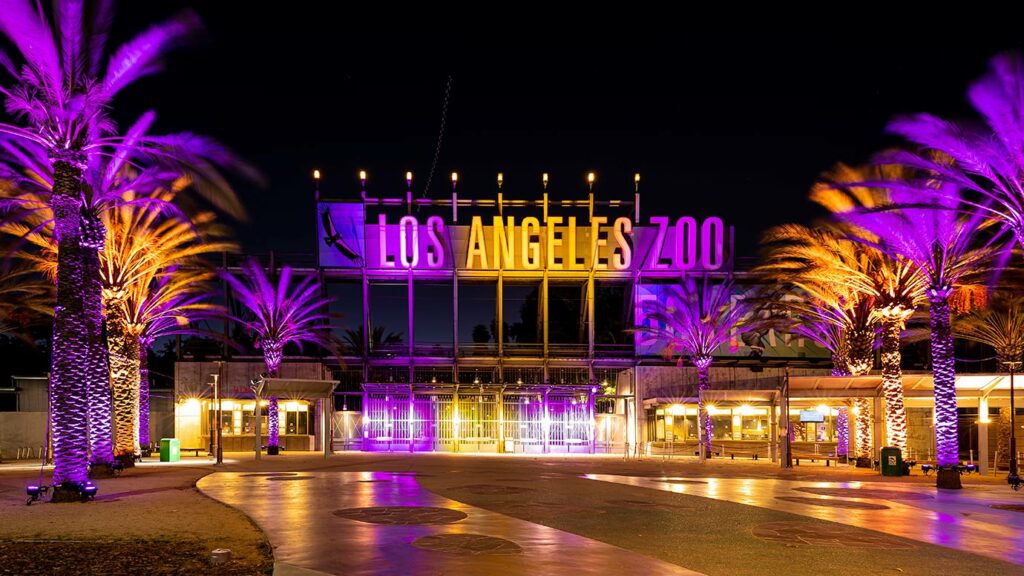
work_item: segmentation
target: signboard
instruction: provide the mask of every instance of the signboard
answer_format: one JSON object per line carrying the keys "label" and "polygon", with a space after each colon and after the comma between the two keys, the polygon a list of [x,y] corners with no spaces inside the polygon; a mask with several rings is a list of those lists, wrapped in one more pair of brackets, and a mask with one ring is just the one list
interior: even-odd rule
{"label": "signboard", "polygon": [[366,268],[370,270],[410,269],[418,270],[529,271],[587,270],[688,272],[728,270],[732,267],[731,231],[718,216],[699,219],[687,216],[672,220],[666,217],[652,217],[642,226],[625,217],[610,218],[596,215],[590,219],[549,214],[546,222],[535,216],[514,216],[472,217],[468,223],[455,225],[438,216],[407,215],[390,219],[384,214],[378,215],[376,222],[366,222],[363,203],[339,202],[321,202],[318,206],[320,265],[329,268]]}
{"label": "signboard", "polygon": [[800,422],[805,423],[820,423],[824,422],[824,415],[820,412],[816,410],[800,410]]}

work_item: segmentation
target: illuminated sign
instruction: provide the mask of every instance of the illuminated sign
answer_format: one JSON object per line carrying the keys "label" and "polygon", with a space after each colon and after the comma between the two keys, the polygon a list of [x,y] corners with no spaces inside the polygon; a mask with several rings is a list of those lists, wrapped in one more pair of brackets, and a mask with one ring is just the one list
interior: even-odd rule
{"label": "illuminated sign", "polygon": [[816,410],[800,410],[800,422],[805,423],[824,423],[824,415],[820,412]]}
{"label": "illuminated sign", "polygon": [[627,217],[610,218],[596,215],[590,219],[549,215],[546,222],[537,217],[494,216],[490,218],[472,217],[468,225],[451,225],[439,216],[420,217],[410,214],[391,221],[383,214],[378,215],[376,223],[364,223],[364,208],[361,203],[341,202],[323,202],[318,206],[320,234],[320,264],[324,267],[344,268],[437,270],[582,271],[591,270],[673,272],[726,270],[731,268],[731,232],[717,216],[701,220],[687,216],[672,220],[666,217],[651,217],[646,226],[639,226]]}

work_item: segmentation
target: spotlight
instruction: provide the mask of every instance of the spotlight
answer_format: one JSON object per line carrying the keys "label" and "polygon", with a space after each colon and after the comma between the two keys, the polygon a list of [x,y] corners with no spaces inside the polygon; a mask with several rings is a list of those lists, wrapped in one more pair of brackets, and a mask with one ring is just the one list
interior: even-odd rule
{"label": "spotlight", "polygon": [[90,499],[94,498],[98,490],[98,486],[87,480],[83,486],[81,490],[83,499]]}
{"label": "spotlight", "polygon": [[26,487],[26,493],[28,497],[25,505],[30,505],[39,499],[40,497],[48,492],[50,486],[42,485],[30,485]]}

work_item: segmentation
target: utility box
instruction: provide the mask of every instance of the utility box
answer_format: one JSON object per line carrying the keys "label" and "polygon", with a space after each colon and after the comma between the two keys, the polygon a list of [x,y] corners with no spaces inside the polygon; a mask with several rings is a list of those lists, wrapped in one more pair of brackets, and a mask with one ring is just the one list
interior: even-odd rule
{"label": "utility box", "polygon": [[902,476],[904,473],[902,455],[900,449],[895,447],[884,447],[881,449],[880,468],[883,476]]}
{"label": "utility box", "polygon": [[162,438],[160,441],[160,462],[176,462],[180,461],[180,441],[176,438]]}

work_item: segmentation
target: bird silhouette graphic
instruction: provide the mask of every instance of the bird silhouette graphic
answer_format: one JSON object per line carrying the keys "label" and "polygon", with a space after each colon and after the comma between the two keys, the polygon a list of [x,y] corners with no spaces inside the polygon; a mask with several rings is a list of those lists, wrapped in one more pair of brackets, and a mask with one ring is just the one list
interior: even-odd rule
{"label": "bird silhouette graphic", "polygon": [[327,245],[334,248],[347,258],[358,264],[361,263],[361,255],[354,249],[346,243],[342,235],[337,229],[334,223],[329,210],[325,209],[321,212],[322,223],[324,232],[324,240]]}

